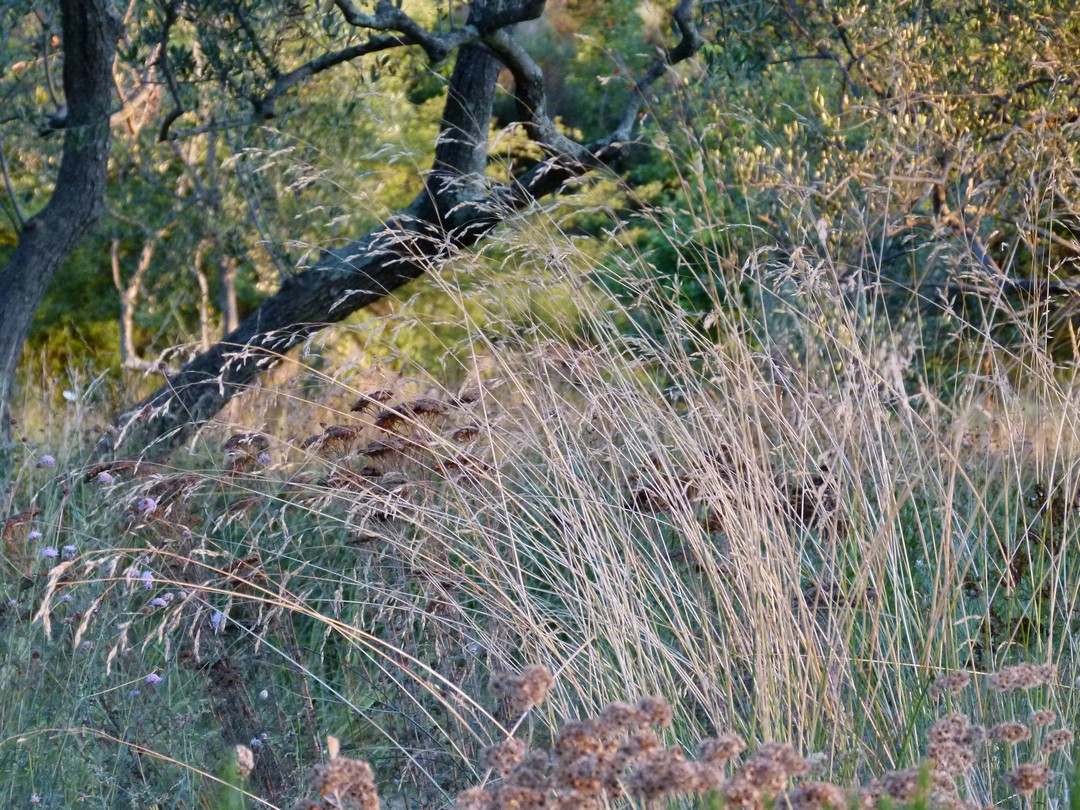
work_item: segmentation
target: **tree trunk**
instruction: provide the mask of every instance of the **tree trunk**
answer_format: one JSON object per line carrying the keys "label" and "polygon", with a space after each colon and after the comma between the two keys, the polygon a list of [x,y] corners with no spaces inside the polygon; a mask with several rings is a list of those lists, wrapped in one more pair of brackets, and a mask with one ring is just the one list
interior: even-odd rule
{"label": "tree trunk", "polygon": [[280,289],[217,344],[196,358],[147,399],[116,419],[121,426],[114,449],[124,444],[160,453],[182,439],[255,381],[258,376],[281,361],[285,353],[321,329],[382,298],[446,260],[454,250],[474,245],[509,216],[562,186],[568,180],[623,155],[629,144],[614,139],[593,146],[588,164],[567,156],[555,156],[541,161],[509,183],[488,190],[484,179],[487,157],[487,137],[496,82],[502,65],[483,45],[470,45],[460,49],[453,72],[432,168],[423,190],[405,211],[387,221],[380,229],[344,247],[327,250],[310,270],[286,278]]}
{"label": "tree trunk", "polygon": [[67,109],[62,157],[55,187],[48,204],[27,222],[20,234],[14,257],[0,272],[0,440],[10,437],[10,407],[19,358],[38,306],[55,273],[99,215],[103,205],[110,134],[109,115],[113,92],[112,67],[121,25],[107,0],[61,0],[62,31],[64,54],[63,81]]}
{"label": "tree trunk", "polygon": [[458,245],[474,244],[497,220],[481,230],[470,227],[481,222],[480,203],[466,204],[482,194],[487,155],[487,135],[501,63],[483,46],[463,46],[454,67],[431,172],[422,191],[406,211],[386,223],[382,229],[344,247],[327,251],[310,270],[286,278],[280,290],[220,341],[195,359],[131,413],[141,418],[128,435],[142,445],[162,436],[175,440],[219,411],[228,401],[310,335],[390,293],[421,274],[445,252],[448,237]]}

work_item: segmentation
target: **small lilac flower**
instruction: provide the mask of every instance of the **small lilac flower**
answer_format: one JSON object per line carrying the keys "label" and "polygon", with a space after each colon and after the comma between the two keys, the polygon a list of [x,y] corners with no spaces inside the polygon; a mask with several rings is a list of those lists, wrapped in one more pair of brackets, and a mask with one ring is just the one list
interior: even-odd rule
{"label": "small lilac flower", "polygon": [[13,598],[9,598],[6,603],[8,607],[16,607],[18,604],[18,600],[17,600]]}
{"label": "small lilac flower", "polygon": [[250,748],[256,748],[261,747],[262,741],[258,738],[252,738],[249,744]]}
{"label": "small lilac flower", "polygon": [[175,596],[172,592],[166,592],[162,597],[166,603],[170,603],[174,600]]}
{"label": "small lilac flower", "polygon": [[41,553],[43,557],[51,559],[55,558],[59,556],[58,550],[53,547],[49,546],[44,548]]}
{"label": "small lilac flower", "polygon": [[57,464],[55,457],[49,454],[44,454],[39,458],[38,465],[40,467],[51,468],[55,468]]}
{"label": "small lilac flower", "polygon": [[259,736],[260,740],[265,741],[263,742],[267,741],[269,736],[267,732],[263,731]]}
{"label": "small lilac flower", "polygon": [[31,794],[30,803],[37,804],[41,802],[40,796],[36,792]]}
{"label": "small lilac flower", "polygon": [[224,624],[225,618],[221,611],[215,611],[210,620],[213,630],[220,631]]}
{"label": "small lilac flower", "polygon": [[136,509],[140,512],[148,513],[153,511],[157,507],[157,503],[155,499],[151,497],[143,497],[137,502]]}
{"label": "small lilac flower", "polygon": [[76,545],[71,544],[63,546],[62,551],[65,558],[70,558],[75,556],[78,550]]}
{"label": "small lilac flower", "polygon": [[272,457],[268,452],[264,451],[257,456],[257,463],[263,465],[267,465],[272,463]]}
{"label": "small lilac flower", "polygon": [[106,471],[101,471],[96,478],[96,482],[100,485],[109,485],[115,483],[115,477]]}
{"label": "small lilac flower", "polygon": [[136,579],[140,579],[140,573],[139,569],[135,566],[130,566],[125,572],[125,577],[130,580]]}
{"label": "small lilac flower", "polygon": [[74,600],[73,596],[69,594],[64,594],[59,597],[59,601],[67,603],[73,602]]}
{"label": "small lilac flower", "polygon": [[139,577],[143,585],[144,589],[150,589],[153,587],[154,577],[151,571],[147,570],[141,573],[140,577]]}
{"label": "small lilac flower", "polygon": [[91,643],[88,639],[81,642],[80,647],[81,650],[89,650],[91,647]]}
{"label": "small lilac flower", "polygon": [[133,689],[129,690],[127,694],[128,698],[133,698],[138,696],[142,693],[137,689]]}
{"label": "small lilac flower", "polygon": [[162,608],[168,606],[168,601],[163,598],[159,597],[154,597],[150,602],[151,606]]}
{"label": "small lilac flower", "polygon": [[27,542],[33,542],[41,539],[43,536],[41,532],[37,530],[31,530],[27,536]]}
{"label": "small lilac flower", "polygon": [[264,689],[260,691],[259,696],[261,700],[266,700],[270,697],[269,696],[268,690]]}
{"label": "small lilac flower", "polygon": [[150,685],[157,685],[163,680],[162,677],[155,673],[151,673],[145,677],[145,682]]}

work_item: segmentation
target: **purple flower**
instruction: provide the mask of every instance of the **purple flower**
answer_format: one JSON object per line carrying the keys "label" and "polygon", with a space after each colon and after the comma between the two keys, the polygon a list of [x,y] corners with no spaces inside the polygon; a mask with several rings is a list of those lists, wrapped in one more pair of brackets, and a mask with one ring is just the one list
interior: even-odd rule
{"label": "purple flower", "polygon": [[64,594],[59,597],[59,601],[69,603],[74,601],[73,596],[69,594]]}
{"label": "purple flower", "polygon": [[57,464],[55,457],[49,454],[44,454],[39,458],[38,465],[40,467],[51,468],[55,468]]}
{"label": "purple flower", "polygon": [[31,794],[30,803],[37,804],[41,802],[40,796],[36,792]]}
{"label": "purple flower", "polygon": [[143,585],[144,589],[149,589],[153,587],[154,577],[151,571],[147,570],[141,573],[140,577],[139,577]]}
{"label": "purple flower", "polygon": [[70,544],[62,547],[62,551],[65,558],[69,558],[75,556],[78,550],[76,545]]}
{"label": "purple flower", "polygon": [[139,569],[135,566],[130,566],[125,572],[125,577],[128,579],[136,579],[140,578],[140,574]]}
{"label": "purple flower", "polygon": [[156,509],[157,503],[155,499],[151,497],[143,497],[137,502],[136,509],[140,512],[149,513]]}
{"label": "purple flower", "polygon": [[252,738],[249,744],[249,746],[253,748],[257,748],[262,745],[262,741],[258,738]]}
{"label": "purple flower", "polygon": [[220,631],[224,624],[225,618],[221,611],[215,611],[210,620],[213,630]]}
{"label": "purple flower", "polygon": [[170,603],[174,600],[175,596],[172,592],[167,592],[162,597],[166,603]]}
{"label": "purple flower", "polygon": [[161,608],[168,606],[168,601],[163,598],[159,597],[154,597],[150,602],[152,606]]}
{"label": "purple flower", "polygon": [[80,645],[80,649],[85,650],[89,650],[91,647],[91,642],[88,640],[83,640]]}
{"label": "purple flower", "polygon": [[127,694],[128,698],[133,698],[138,696],[142,693],[137,689],[133,689],[129,690]]}
{"label": "purple flower", "polygon": [[265,741],[263,742],[267,741],[269,736],[267,732],[263,731],[259,736],[260,740]]}
{"label": "purple flower", "polygon": [[100,485],[109,485],[115,483],[115,477],[106,471],[101,471],[96,478],[96,482]]}
{"label": "purple flower", "polygon": [[272,457],[268,452],[264,451],[257,456],[257,463],[264,465],[271,464],[272,462]]}
{"label": "purple flower", "polygon": [[43,536],[41,532],[37,530],[31,530],[27,536],[27,542],[33,542],[41,539]]}
{"label": "purple flower", "polygon": [[145,682],[150,685],[157,685],[163,680],[162,677],[155,673],[151,673],[145,677]]}
{"label": "purple flower", "polygon": [[51,559],[59,556],[59,552],[53,547],[49,546],[44,548],[41,553],[43,557]]}

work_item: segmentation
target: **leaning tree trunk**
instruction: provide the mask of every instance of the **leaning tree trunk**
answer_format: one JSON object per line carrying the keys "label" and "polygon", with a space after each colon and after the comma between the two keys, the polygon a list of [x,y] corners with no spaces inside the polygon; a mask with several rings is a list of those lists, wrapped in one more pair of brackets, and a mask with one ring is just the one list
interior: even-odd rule
{"label": "leaning tree trunk", "polygon": [[311,269],[286,279],[282,287],[222,340],[197,357],[131,413],[125,438],[143,446],[160,437],[173,440],[208,419],[295,346],[330,323],[338,322],[425,272],[431,262],[444,254],[450,241],[459,246],[475,243],[500,220],[483,199],[488,129],[501,62],[483,45],[470,45],[460,49],[452,75],[432,168],[423,190],[408,209],[371,234],[344,247],[327,251]]}
{"label": "leaning tree trunk", "polygon": [[[471,5],[468,22],[485,43],[461,47],[450,82],[432,169],[420,194],[405,211],[385,222],[380,229],[342,248],[326,251],[311,269],[286,279],[280,290],[220,342],[204,352],[147,399],[117,419],[121,426],[116,445],[166,448],[214,415],[232,398],[243,391],[290,350],[321,329],[382,298],[451,256],[453,251],[476,244],[507,217],[569,181],[626,153],[646,90],[674,64],[689,58],[704,44],[692,20],[693,0],[680,0],[672,14],[681,37],[678,44],[663,53],[636,83],[617,128],[607,137],[587,147],[572,143],[546,118],[542,72],[502,28],[540,15],[545,0],[479,0]],[[520,109],[533,134],[543,141],[548,156],[507,183],[489,187],[484,179],[487,157],[487,135],[496,83],[503,64],[513,72]],[[374,18],[354,10],[358,25],[381,26],[380,15],[395,19],[395,6],[379,2]],[[437,51],[431,36],[416,32],[409,20],[407,37]]]}
{"label": "leaning tree trunk", "polygon": [[109,117],[113,90],[112,67],[121,26],[108,0],[60,0],[64,57],[63,82],[67,112],[63,124],[65,131],[61,162],[54,190],[48,204],[24,225],[12,260],[0,270],[0,441],[10,437],[10,406],[21,349],[30,330],[36,310],[55,273],[99,215],[103,206],[110,133]]}

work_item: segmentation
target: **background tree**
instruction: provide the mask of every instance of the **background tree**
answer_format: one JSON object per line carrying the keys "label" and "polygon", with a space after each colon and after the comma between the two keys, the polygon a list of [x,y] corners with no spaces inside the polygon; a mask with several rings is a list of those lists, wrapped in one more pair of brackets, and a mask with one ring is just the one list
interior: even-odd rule
{"label": "background tree", "polygon": [[14,256],[0,271],[0,393],[0,441],[10,435],[9,403],[22,346],[33,320],[34,314],[58,268],[100,214],[102,208],[110,138],[109,116],[113,100],[112,67],[120,30],[119,21],[106,0],[64,0],[60,3],[63,48],[65,53],[63,73],[64,113],[53,125],[65,129],[61,163],[51,197],[44,209],[24,221],[16,198],[11,201],[19,221],[20,232]]}

